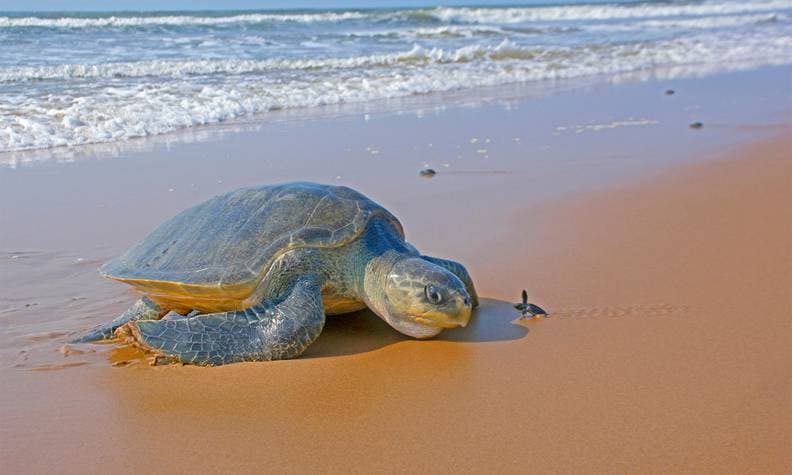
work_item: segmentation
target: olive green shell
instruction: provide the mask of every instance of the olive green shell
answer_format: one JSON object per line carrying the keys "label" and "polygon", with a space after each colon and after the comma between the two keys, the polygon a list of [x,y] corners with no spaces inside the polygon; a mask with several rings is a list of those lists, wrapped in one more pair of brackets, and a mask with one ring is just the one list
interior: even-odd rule
{"label": "olive green shell", "polygon": [[360,236],[372,218],[378,216],[388,220],[403,239],[403,229],[397,219],[382,207],[358,192],[346,187],[306,183],[287,183],[246,188],[220,195],[186,210],[166,221],[123,255],[105,264],[100,271],[105,276],[132,284],[144,281],[146,289],[157,288],[160,281],[164,292],[175,284],[186,284],[191,288],[209,287],[218,288],[255,285],[261,280],[276,257],[289,250],[297,248],[333,248],[343,246]]}

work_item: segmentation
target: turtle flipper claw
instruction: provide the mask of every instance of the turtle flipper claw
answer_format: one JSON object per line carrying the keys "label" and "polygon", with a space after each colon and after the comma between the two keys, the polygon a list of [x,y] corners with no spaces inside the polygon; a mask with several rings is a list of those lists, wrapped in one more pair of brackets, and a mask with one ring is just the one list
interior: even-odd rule
{"label": "turtle flipper claw", "polygon": [[118,328],[130,322],[140,320],[155,320],[160,318],[167,313],[167,311],[146,297],[142,297],[121,315],[115,319],[102,325],[97,326],[81,336],[71,341],[72,344],[95,342],[103,340],[111,339]]}

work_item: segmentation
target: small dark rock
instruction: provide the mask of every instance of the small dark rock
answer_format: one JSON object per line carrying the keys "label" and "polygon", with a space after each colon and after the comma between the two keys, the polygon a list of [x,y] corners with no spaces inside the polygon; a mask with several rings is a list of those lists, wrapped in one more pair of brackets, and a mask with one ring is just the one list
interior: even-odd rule
{"label": "small dark rock", "polygon": [[692,129],[700,129],[703,127],[703,123],[699,122],[695,122],[693,123],[692,123],[688,126]]}
{"label": "small dark rock", "polygon": [[673,89],[669,89],[665,91],[666,96],[667,95],[671,95],[675,94],[675,91]]}
{"label": "small dark rock", "polygon": [[419,173],[419,175],[423,177],[430,178],[434,177],[436,175],[436,171],[434,169],[428,168],[424,168],[426,169],[422,169]]}

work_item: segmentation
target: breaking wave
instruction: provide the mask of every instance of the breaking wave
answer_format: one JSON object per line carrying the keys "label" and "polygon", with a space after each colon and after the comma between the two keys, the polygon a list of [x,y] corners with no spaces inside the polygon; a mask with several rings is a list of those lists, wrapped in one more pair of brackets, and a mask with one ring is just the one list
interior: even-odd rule
{"label": "breaking wave", "polygon": [[0,152],[110,142],[162,134],[199,125],[215,124],[279,110],[365,102],[512,83],[624,74],[671,77],[792,64],[792,0],[615,3],[563,5],[563,0],[548,0],[549,5],[533,7],[446,7],[411,9],[361,9],[326,11],[69,14],[6,14],[0,17]]}

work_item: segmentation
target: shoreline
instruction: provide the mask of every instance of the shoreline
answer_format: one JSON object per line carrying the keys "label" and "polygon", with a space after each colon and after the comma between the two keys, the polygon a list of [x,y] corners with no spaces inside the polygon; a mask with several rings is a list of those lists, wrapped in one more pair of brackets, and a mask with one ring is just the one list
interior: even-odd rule
{"label": "shoreline", "polygon": [[[263,467],[282,472],[432,470],[463,471],[757,471],[780,474],[792,461],[786,451],[790,433],[789,299],[792,226],[784,217],[792,180],[789,135],[776,137],[767,122],[789,130],[788,107],[783,107],[786,68],[675,83],[676,95],[669,100],[658,82],[597,88],[501,105],[450,108],[421,116],[379,115],[271,125],[211,142],[166,146],[114,159],[0,169],[1,285],[10,292],[0,302],[0,372],[0,454],[9,472],[96,471],[112,466],[123,472],[208,470],[256,473]],[[108,344],[60,350],[70,333],[116,316],[137,297],[124,286],[98,278],[94,270],[176,211],[216,193],[252,183],[298,179],[345,183],[369,195],[400,216],[410,241],[425,253],[461,260],[471,272],[483,302],[470,325],[425,342],[403,338],[367,311],[331,320],[317,342],[298,360],[204,368],[171,366],[149,368],[135,351]],[[524,287],[533,301],[551,311],[550,319],[519,321],[512,305]],[[658,123],[592,130],[585,127],[629,119]],[[431,181],[416,175],[426,163],[440,171]],[[687,128],[693,119],[705,122],[702,131]]]}
{"label": "shoreline", "polygon": [[[124,140],[42,148],[0,151],[0,167],[26,166],[44,162],[67,162],[89,158],[112,157],[160,151],[165,148],[211,141],[220,141],[237,134],[245,134],[281,124],[348,119],[358,116],[366,118],[396,116],[411,114],[420,116],[450,109],[487,107],[493,104],[520,104],[531,100],[579,92],[587,94],[597,90],[639,86],[646,83],[672,88],[676,85],[714,78],[734,76],[783,73],[792,70],[790,65],[765,65],[755,69],[743,65],[722,71],[709,71],[690,66],[663,67],[601,75],[519,82],[457,90],[443,91],[367,101],[268,111],[216,123],[197,125],[159,134],[131,137]],[[777,127],[784,117],[778,116],[762,126]]]}

